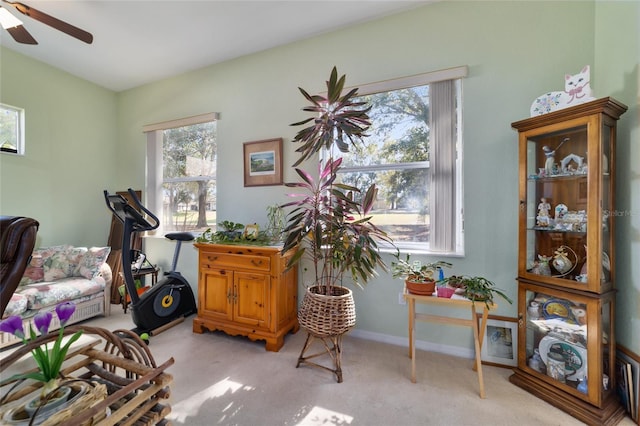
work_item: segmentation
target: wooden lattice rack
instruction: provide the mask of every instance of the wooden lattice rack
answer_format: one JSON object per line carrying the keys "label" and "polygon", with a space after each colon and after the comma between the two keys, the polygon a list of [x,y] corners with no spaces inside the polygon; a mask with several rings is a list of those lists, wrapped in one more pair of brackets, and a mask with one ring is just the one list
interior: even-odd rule
{"label": "wooden lattice rack", "polygon": [[[172,411],[167,401],[170,395],[169,386],[173,379],[165,370],[174,363],[173,357],[158,367],[146,344],[134,333],[128,330],[117,330],[113,332],[101,328],[84,326],[69,326],[64,329],[64,335],[70,335],[79,330],[83,330],[83,338],[74,343],[68,353],[61,373],[66,378],[80,379],[106,385],[107,397],[58,424],[67,426],[91,424],[104,426],[111,425],[164,425],[169,424],[165,417]],[[37,346],[54,341],[58,335],[58,331],[39,337],[27,345],[18,346],[12,353],[2,355],[0,363],[0,373],[4,379],[11,375],[35,370],[30,351]],[[0,388],[2,402],[0,411],[4,411],[39,388],[41,383],[29,380],[9,382]]]}

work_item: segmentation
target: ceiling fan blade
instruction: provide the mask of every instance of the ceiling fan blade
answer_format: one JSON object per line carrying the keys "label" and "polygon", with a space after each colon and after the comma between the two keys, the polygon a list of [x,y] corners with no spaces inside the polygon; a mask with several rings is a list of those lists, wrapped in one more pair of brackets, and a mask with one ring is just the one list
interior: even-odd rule
{"label": "ceiling fan blade", "polygon": [[18,26],[7,28],[7,30],[14,40],[19,43],[26,44],[37,45],[38,43],[26,29],[23,25],[18,25]]}
{"label": "ceiling fan blade", "polygon": [[81,29],[56,18],[43,12],[19,2],[14,2],[3,0],[4,2],[9,4],[21,13],[56,29],[82,41],[88,44],[91,44],[93,40],[93,36],[88,32]]}

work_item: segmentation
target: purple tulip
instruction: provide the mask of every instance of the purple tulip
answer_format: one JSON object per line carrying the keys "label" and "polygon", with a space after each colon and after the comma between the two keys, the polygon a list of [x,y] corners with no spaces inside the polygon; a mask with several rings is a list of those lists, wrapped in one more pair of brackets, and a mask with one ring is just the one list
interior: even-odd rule
{"label": "purple tulip", "polygon": [[60,321],[61,326],[64,326],[69,319],[70,319],[74,312],[76,308],[75,304],[71,302],[65,302],[56,306],[55,310],[58,317]]}
{"label": "purple tulip", "polygon": [[41,312],[36,314],[34,318],[34,323],[36,328],[42,336],[48,333],[51,322],[53,316],[51,312]]}
{"label": "purple tulip", "polygon": [[25,338],[22,320],[19,316],[11,316],[0,322],[0,331],[8,333],[14,335],[21,339]]}

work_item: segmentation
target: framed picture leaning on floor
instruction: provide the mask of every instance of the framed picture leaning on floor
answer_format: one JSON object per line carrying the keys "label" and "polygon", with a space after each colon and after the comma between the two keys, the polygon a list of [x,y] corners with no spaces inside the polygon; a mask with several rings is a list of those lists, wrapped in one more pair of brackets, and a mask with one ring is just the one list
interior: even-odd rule
{"label": "framed picture leaning on floor", "polygon": [[[492,365],[502,367],[513,367],[517,366],[518,356],[517,352],[518,340],[518,336],[517,319],[508,317],[496,316],[489,315],[484,333],[484,338],[481,350],[481,359],[483,364]],[[478,313],[478,322],[480,327],[482,315]]]}

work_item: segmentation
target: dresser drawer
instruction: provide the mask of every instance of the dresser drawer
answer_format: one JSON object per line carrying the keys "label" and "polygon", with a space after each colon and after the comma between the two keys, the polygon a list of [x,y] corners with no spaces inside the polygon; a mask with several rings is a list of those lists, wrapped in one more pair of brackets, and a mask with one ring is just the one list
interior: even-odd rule
{"label": "dresser drawer", "polygon": [[223,268],[244,269],[264,271],[269,272],[271,267],[270,262],[270,258],[265,256],[246,255],[234,254],[212,253],[201,252],[200,259],[200,268]]}

